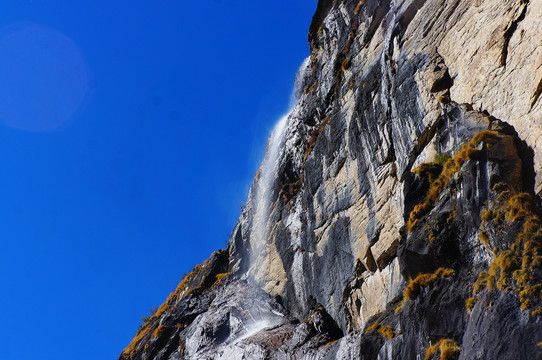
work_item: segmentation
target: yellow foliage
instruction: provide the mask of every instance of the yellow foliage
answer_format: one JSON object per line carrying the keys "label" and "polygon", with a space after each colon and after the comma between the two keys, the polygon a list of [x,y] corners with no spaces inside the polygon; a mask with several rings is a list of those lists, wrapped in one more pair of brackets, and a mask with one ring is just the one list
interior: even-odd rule
{"label": "yellow foliage", "polygon": [[440,268],[433,273],[419,274],[415,279],[411,280],[407,286],[404,291],[404,297],[407,299],[413,299],[417,297],[421,291],[426,287],[435,285],[439,279],[448,278],[455,276],[455,271],[451,269],[445,268]]}
{"label": "yellow foliage", "polygon": [[443,165],[435,162],[431,162],[429,163],[423,163],[421,164],[417,167],[412,170],[413,173],[427,177],[430,183],[433,183],[440,175],[443,169]]}
{"label": "yellow foliage", "polygon": [[127,347],[123,350],[123,354],[128,357],[132,357],[131,356],[135,351],[139,350],[140,346],[139,342],[151,331],[151,328],[147,322],[147,325],[135,336]]}
{"label": "yellow foliage", "polygon": [[424,216],[431,210],[438,199],[439,194],[448,186],[450,180],[454,174],[458,172],[466,161],[477,156],[481,152],[477,148],[482,141],[486,141],[499,136],[497,132],[486,130],[473,135],[474,136],[470,142],[462,146],[460,150],[455,153],[453,158],[448,159],[443,165],[442,171],[436,180],[433,182],[429,191],[425,198],[424,202],[415,207],[411,213],[407,225],[407,229],[410,234],[416,224],[416,220]]}
{"label": "yellow foliage", "polygon": [[471,312],[473,308],[476,303],[476,302],[475,298],[471,297],[466,300],[466,308],[469,313]]}
{"label": "yellow foliage", "polygon": [[[542,269],[542,223],[535,202],[530,194],[516,192],[504,184],[498,183],[492,189],[501,191],[492,209],[482,212],[482,220],[486,222],[493,220],[497,226],[508,224],[519,223],[522,229],[509,249],[498,253],[487,272],[481,272],[473,287],[474,293],[479,292],[484,281],[488,290],[492,290],[495,285],[501,291],[515,291],[520,299],[522,309],[526,309],[540,302],[542,286],[539,274]],[[480,240],[487,245],[483,235]]]}
{"label": "yellow foliage", "polygon": [[389,340],[393,339],[396,335],[395,331],[389,326],[382,325],[377,322],[375,322],[369,327],[365,330],[365,334],[369,333],[370,331],[377,330],[380,335],[385,338]]}
{"label": "yellow foliage", "polygon": [[455,276],[455,272],[453,269],[445,268],[441,267],[432,273],[419,274],[415,279],[411,279],[409,283],[405,289],[403,295],[403,301],[396,310],[398,313],[402,308],[405,301],[409,299],[415,299],[421,292],[424,288],[436,285],[440,279],[450,278]]}
{"label": "yellow foliage", "polygon": [[429,360],[437,353],[438,347],[438,343],[432,345],[426,349],[425,358],[425,360]]}
{"label": "yellow foliage", "polygon": [[364,5],[365,1],[366,0],[361,0],[356,7],[354,11],[355,14],[357,15],[360,11],[362,6]]}
{"label": "yellow foliage", "polygon": [[489,244],[489,240],[486,232],[484,231],[480,231],[479,234],[480,242],[481,240],[482,244],[487,245]]}
{"label": "yellow foliage", "polygon": [[379,333],[385,338],[389,340],[393,339],[396,335],[395,331],[392,328],[388,326],[382,326],[378,329],[378,333]]}
{"label": "yellow foliage", "polygon": [[123,354],[128,358],[132,357],[133,353],[140,350],[143,345],[143,340],[151,331],[154,327],[154,332],[151,337],[153,338],[160,335],[165,329],[164,325],[155,327],[160,317],[177,301],[183,296],[185,296],[195,289],[201,286],[203,279],[197,284],[189,288],[187,285],[209,265],[209,259],[202,264],[195,266],[193,270],[183,278],[177,287],[177,289],[170,294],[165,302],[150,316],[128,346],[123,350]]}
{"label": "yellow foliage", "polygon": [[426,351],[425,360],[430,360],[438,352],[436,351],[440,352],[440,360],[457,360],[459,356],[461,350],[455,341],[448,339],[441,339],[435,344],[429,347]]}
{"label": "yellow foliage", "polygon": [[225,278],[232,274],[231,272],[227,272],[225,273],[220,273],[216,275],[216,279],[214,284],[212,285],[215,286],[221,283],[223,280]]}
{"label": "yellow foliage", "polygon": [[371,326],[366,329],[365,334],[366,334],[371,331],[373,330],[377,330],[380,326],[381,325],[377,322],[375,322],[375,323],[371,325]]}
{"label": "yellow foliage", "polygon": [[155,329],[151,337],[153,339],[160,337],[164,332],[166,330],[166,326],[165,325],[161,325]]}
{"label": "yellow foliage", "polygon": [[484,209],[481,213],[481,219],[486,222],[489,221],[494,218],[494,214],[492,210],[488,209]]}

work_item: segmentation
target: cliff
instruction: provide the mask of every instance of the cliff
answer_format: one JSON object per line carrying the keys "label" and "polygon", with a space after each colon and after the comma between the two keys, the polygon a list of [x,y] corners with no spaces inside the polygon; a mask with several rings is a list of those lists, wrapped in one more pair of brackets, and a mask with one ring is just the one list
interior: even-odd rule
{"label": "cliff", "polygon": [[542,357],[542,222],[540,212],[542,177],[542,0],[351,0],[320,0],[309,31],[310,58],[303,64],[296,79],[297,104],[278,124],[269,140],[266,158],[257,174],[227,249],[218,251],[187,275],[158,311],[145,322],[119,359],[536,359]]}

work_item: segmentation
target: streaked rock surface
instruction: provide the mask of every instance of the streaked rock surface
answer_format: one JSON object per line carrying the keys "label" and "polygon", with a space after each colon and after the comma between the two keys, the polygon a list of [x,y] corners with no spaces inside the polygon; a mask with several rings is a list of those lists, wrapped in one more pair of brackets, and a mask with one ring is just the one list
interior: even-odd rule
{"label": "streaked rock surface", "polygon": [[[542,353],[537,344],[542,341],[542,230],[538,208],[542,187],[542,0],[521,1],[503,0],[397,0],[320,0],[309,31],[311,55],[296,79],[298,101],[289,118],[269,189],[267,219],[256,218],[259,192],[263,191],[262,169],[258,172],[227,249],[214,254],[203,268],[196,269],[135,338],[119,359],[424,359],[430,346],[445,338],[457,344],[459,359],[539,359]],[[264,226],[265,236],[254,236],[256,226]],[[453,274],[440,275],[439,268],[451,269]],[[441,350],[435,348],[434,360]]]}

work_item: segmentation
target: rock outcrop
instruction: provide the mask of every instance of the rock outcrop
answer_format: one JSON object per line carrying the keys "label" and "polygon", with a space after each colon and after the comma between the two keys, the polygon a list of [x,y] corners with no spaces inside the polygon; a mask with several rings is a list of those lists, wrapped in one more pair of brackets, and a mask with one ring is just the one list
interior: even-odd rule
{"label": "rock outcrop", "polygon": [[[539,212],[542,181],[542,0],[360,0],[320,0],[309,31],[310,57],[301,68],[296,81],[298,101],[281,130],[268,142],[268,156],[257,175],[226,250],[215,252],[203,265],[196,267],[141,329],[118,359],[537,359],[542,357],[542,219]],[[260,211],[262,194],[266,197],[264,212]]]}

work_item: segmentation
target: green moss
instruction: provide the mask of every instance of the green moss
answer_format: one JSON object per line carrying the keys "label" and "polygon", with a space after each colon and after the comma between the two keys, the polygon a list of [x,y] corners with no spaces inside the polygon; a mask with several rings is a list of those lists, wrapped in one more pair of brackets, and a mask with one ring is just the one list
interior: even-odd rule
{"label": "green moss", "polygon": [[433,161],[438,164],[443,165],[449,160],[451,159],[451,156],[449,154],[445,153],[441,154],[436,154],[434,159]]}

